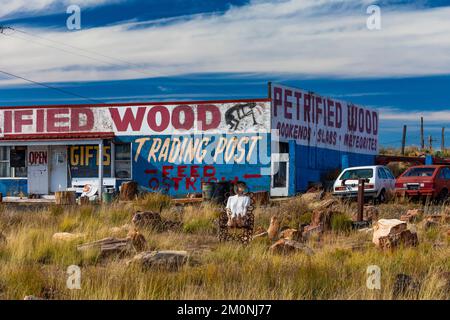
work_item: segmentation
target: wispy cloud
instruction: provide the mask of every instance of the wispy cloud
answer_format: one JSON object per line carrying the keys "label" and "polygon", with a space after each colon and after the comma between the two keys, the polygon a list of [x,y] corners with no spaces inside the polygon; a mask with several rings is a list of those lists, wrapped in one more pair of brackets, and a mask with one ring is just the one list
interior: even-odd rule
{"label": "wispy cloud", "polygon": [[82,7],[89,7],[96,6],[118,2],[124,0],[2,0],[0,4],[0,18],[17,14],[29,14],[31,13],[40,14],[44,13],[48,15],[49,11],[61,9],[64,13],[66,7],[72,4],[76,4]]}
{"label": "wispy cloud", "polygon": [[394,108],[377,108],[380,112],[380,117],[382,120],[386,120],[412,122],[418,122],[422,115],[427,122],[435,122],[439,123],[450,122],[450,111],[423,111],[428,109],[423,107],[423,110],[409,110],[407,111]]}
{"label": "wispy cloud", "polygon": [[[65,47],[71,53],[59,51],[35,42],[46,42],[15,33],[8,37],[0,37],[0,49],[2,53],[0,68],[40,81],[76,81],[144,78],[154,76],[212,72],[263,73],[274,75],[286,73],[315,77],[319,76],[336,77],[387,77],[446,74],[450,74],[450,42],[448,38],[450,7],[417,10],[411,7],[382,7],[382,30],[370,32],[366,27],[366,7],[374,1],[360,0],[296,0],[270,1],[254,0],[247,6],[233,7],[224,14],[197,15],[163,24],[142,24],[130,23],[84,30],[77,32],[31,29],[27,31],[75,46],[127,61],[133,65],[123,64],[119,67],[110,65],[118,63],[104,57]],[[36,5],[50,5],[55,1],[39,0]],[[6,84],[12,81],[4,80],[0,84]],[[24,5],[30,1],[20,0]],[[103,2],[92,0],[93,4]],[[89,60],[86,55],[95,58]]]}

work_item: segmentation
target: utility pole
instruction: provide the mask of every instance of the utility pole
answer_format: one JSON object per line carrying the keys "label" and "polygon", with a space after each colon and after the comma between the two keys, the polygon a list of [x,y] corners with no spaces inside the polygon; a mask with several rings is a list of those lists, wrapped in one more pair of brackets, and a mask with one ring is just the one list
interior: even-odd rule
{"label": "utility pole", "polygon": [[422,116],[421,119],[421,146],[422,152],[425,148],[424,133],[424,120]]}
{"label": "utility pole", "polygon": [[407,126],[405,124],[403,127],[402,144],[402,146],[401,153],[403,157],[405,154],[406,137],[407,130]]}
{"label": "utility pole", "polygon": [[429,150],[431,154],[433,150],[433,144],[432,146],[433,139],[431,135],[429,137]]}
{"label": "utility pole", "polygon": [[441,141],[441,152],[444,153],[445,151],[445,127],[442,128]]}

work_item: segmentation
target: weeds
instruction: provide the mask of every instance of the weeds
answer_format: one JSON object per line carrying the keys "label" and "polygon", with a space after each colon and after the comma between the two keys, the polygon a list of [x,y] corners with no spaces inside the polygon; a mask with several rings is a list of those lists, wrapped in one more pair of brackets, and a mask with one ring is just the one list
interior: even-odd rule
{"label": "weeds", "polygon": [[[51,299],[260,299],[391,299],[396,275],[402,273],[409,275],[421,283],[420,290],[416,296],[405,294],[398,299],[450,299],[450,294],[440,275],[450,270],[450,251],[448,247],[448,236],[441,227],[425,230],[421,223],[417,225],[420,242],[417,248],[400,248],[391,252],[381,251],[372,244],[370,235],[350,230],[351,224],[348,217],[355,211],[354,204],[339,204],[339,213],[331,220],[333,232],[324,235],[320,242],[311,241],[306,244],[316,251],[312,257],[299,252],[288,255],[272,254],[268,249],[268,242],[256,241],[247,246],[232,242],[220,244],[216,238],[216,220],[222,208],[211,204],[205,204],[177,209],[171,207],[167,196],[154,193],[129,204],[117,203],[97,207],[93,206],[66,208],[56,206],[31,212],[21,212],[13,208],[4,208],[0,214],[0,225],[7,241],[0,245],[0,299],[20,299],[29,294]],[[109,229],[130,223],[134,210],[151,210],[158,211],[162,208],[165,219],[178,219],[184,223],[179,231],[159,232],[145,229],[141,230],[147,241],[148,248],[155,250],[186,250],[197,260],[199,264],[188,264],[176,272],[146,270],[126,265],[125,259],[101,260],[96,250],[82,252],[76,251],[76,245],[84,241],[92,241],[111,236]],[[255,208],[256,225],[268,227],[271,215],[278,215],[284,227],[310,223],[312,210],[299,197],[282,204]],[[382,271],[382,290],[374,291],[366,289],[366,270],[369,265],[378,265]],[[73,264],[82,267],[81,290],[72,291],[66,288],[67,267]],[[397,218],[412,205],[393,202],[379,206],[381,217],[386,218]],[[55,232],[73,232],[86,234],[86,239],[67,242],[57,242],[51,238]],[[426,207],[426,213],[446,208]]]}

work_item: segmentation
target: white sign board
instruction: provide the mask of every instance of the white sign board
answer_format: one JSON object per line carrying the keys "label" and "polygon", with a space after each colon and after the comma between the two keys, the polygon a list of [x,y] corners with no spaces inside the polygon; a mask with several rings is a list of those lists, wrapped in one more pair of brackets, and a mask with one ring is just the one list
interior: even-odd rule
{"label": "white sign board", "polygon": [[266,99],[261,100],[250,100],[222,103],[201,103],[159,104],[120,106],[109,105],[103,106],[44,107],[6,108],[0,108],[0,137],[5,139],[14,138],[14,136],[40,136],[48,134],[62,134],[67,135],[79,133],[113,133],[118,136],[122,135],[143,135],[162,134],[160,135],[207,133],[231,134],[236,133],[270,133],[270,102]]}

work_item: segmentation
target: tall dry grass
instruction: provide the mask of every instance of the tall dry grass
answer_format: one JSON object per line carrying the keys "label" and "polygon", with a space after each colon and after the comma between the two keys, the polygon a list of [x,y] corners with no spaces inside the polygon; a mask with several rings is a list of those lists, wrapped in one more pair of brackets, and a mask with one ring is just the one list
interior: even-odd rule
{"label": "tall dry grass", "polygon": [[[183,223],[181,230],[159,233],[149,230],[142,231],[151,250],[171,249],[189,251],[192,260],[177,272],[146,270],[126,265],[126,259],[112,258],[108,260],[99,259],[98,251],[81,253],[75,249],[77,244],[111,236],[111,228],[129,223],[135,210],[157,208],[160,195],[149,195],[146,199],[131,203],[118,203],[105,206],[90,206],[67,208],[53,206],[36,210],[23,211],[7,206],[2,207],[0,215],[0,228],[8,241],[0,245],[0,299],[21,299],[28,294],[51,299],[393,299],[392,291],[396,275],[401,273],[408,274],[422,284],[418,295],[410,293],[400,299],[450,299],[449,292],[441,284],[440,274],[450,270],[449,237],[439,229],[424,230],[418,226],[420,245],[416,248],[400,248],[392,252],[383,252],[371,245],[371,234],[339,229],[325,235],[320,241],[312,240],[306,244],[316,252],[312,257],[299,252],[289,255],[273,254],[268,250],[270,243],[267,239],[260,239],[245,247],[235,243],[218,243],[215,236],[217,231],[215,221],[221,208],[210,204],[204,204],[200,206],[176,207],[165,204],[161,213],[165,219],[180,219]],[[286,202],[266,207],[259,207],[255,209],[256,225],[266,228],[272,215],[279,215],[283,225],[295,227],[311,218],[309,205],[297,197]],[[70,290],[66,288],[67,267],[74,264],[80,266],[82,271],[81,290]],[[368,265],[377,265],[381,268],[382,290],[369,290],[366,286]],[[382,217],[393,218],[405,212],[410,204],[394,203],[380,206]],[[52,235],[56,232],[68,232],[84,234],[84,239],[64,243],[52,241]],[[352,215],[355,205],[342,203],[341,211],[348,216]],[[335,225],[347,225],[343,216]],[[428,211],[444,209],[428,207]]]}

